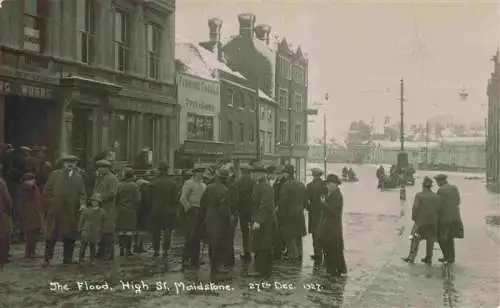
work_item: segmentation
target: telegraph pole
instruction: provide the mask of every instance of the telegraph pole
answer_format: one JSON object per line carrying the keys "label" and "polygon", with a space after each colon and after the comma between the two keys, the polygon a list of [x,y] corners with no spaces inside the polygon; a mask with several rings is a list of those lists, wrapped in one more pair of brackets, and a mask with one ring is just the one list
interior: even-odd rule
{"label": "telegraph pole", "polygon": [[256,135],[257,133],[256,142],[256,158],[258,162],[260,162],[262,158],[261,140],[260,135],[260,105],[259,88],[258,77],[256,77],[255,85],[256,97],[256,126]]}
{"label": "telegraph pole", "polygon": [[429,143],[430,135],[429,137],[430,130],[429,125],[429,121],[427,121],[426,124],[426,138],[425,155],[425,165],[426,169],[428,167],[429,151]]}
{"label": "telegraph pole", "polygon": [[400,201],[406,201],[406,184],[405,171],[408,164],[408,158],[405,152],[404,143],[404,135],[405,137],[404,130],[404,82],[403,77],[400,81],[400,144],[401,146],[397,164],[399,168],[401,174]]}
{"label": "telegraph pole", "polygon": [[327,152],[327,137],[326,118],[326,111],[323,116],[323,139],[324,157],[324,175],[326,179],[327,173],[327,161],[328,157]]}
{"label": "telegraph pole", "polygon": [[288,110],[288,127],[289,155],[289,164],[292,164],[293,151],[292,134],[292,108],[293,104],[292,83],[292,78],[290,78],[289,83],[289,89]]}
{"label": "telegraph pole", "polygon": [[404,153],[404,81],[402,78],[400,81],[400,151]]}

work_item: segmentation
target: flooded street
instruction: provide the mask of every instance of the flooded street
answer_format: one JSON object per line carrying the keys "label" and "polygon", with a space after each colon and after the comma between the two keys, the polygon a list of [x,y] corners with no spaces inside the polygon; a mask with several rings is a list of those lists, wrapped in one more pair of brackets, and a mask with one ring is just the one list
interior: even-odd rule
{"label": "flooded street", "polygon": [[[305,238],[302,265],[294,265],[282,262],[274,264],[272,281],[262,281],[246,277],[247,266],[241,263],[238,257],[236,267],[224,280],[210,281],[208,264],[202,265],[200,270],[181,271],[180,260],[182,240],[178,235],[175,239],[173,252],[167,262],[161,259],[155,260],[147,253],[111,263],[101,262],[91,269],[56,264],[46,270],[40,267],[41,260],[23,261],[21,246],[14,246],[14,260],[0,275],[1,295],[8,307],[136,307],[335,307],[340,306],[365,307],[437,307],[441,306],[458,307],[491,307],[498,302],[496,287],[498,283],[498,245],[487,235],[485,217],[495,210],[496,197],[487,193],[481,181],[465,181],[461,175],[450,176],[450,181],[458,184],[462,192],[462,214],[465,226],[465,239],[457,241],[457,263],[454,268],[445,270],[437,261],[429,270],[421,264],[407,265],[399,259],[406,254],[408,248],[409,210],[410,202],[403,208],[400,203],[398,191],[377,192],[376,188],[375,168],[371,166],[354,167],[361,181],[357,183],[343,183],[342,188],[345,200],[344,213],[344,223],[345,253],[349,274],[346,280],[329,279],[322,270],[315,272],[311,258],[312,244],[310,236]],[[212,283],[212,290],[216,286],[228,286],[226,290],[191,291],[188,286]],[[91,285],[102,286],[106,281],[109,286],[109,290],[83,290]],[[50,291],[50,282],[68,286],[67,290]],[[413,197],[420,183],[417,179],[417,185],[408,189],[409,199]],[[238,230],[236,253],[240,254],[241,240]],[[333,166],[331,171],[339,173],[341,166]],[[137,289],[127,288],[128,284],[139,284]],[[435,259],[441,256],[436,244]],[[206,248],[203,259],[208,260]],[[77,281],[81,283],[79,291]]]}

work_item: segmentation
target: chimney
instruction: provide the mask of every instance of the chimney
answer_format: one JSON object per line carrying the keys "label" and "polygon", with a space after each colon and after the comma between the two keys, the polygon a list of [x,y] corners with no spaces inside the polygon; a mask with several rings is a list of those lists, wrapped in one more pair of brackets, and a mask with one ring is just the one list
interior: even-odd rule
{"label": "chimney", "polygon": [[239,32],[240,36],[251,39],[252,38],[253,38],[254,29],[256,18],[254,14],[250,13],[242,13],[238,15],[239,25],[240,25]]}
{"label": "chimney", "polygon": [[217,18],[212,18],[208,20],[209,32],[209,41],[212,42],[219,42],[220,44],[221,38],[222,19],[221,20]]}
{"label": "chimney", "polygon": [[255,26],[255,33],[257,38],[265,42],[266,42],[267,45],[269,45],[271,28],[269,25],[262,24]]}

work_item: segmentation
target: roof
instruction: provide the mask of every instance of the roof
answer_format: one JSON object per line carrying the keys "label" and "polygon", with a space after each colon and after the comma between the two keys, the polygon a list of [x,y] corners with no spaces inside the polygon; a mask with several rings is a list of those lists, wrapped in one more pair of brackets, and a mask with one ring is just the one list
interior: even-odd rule
{"label": "roof", "polygon": [[209,79],[216,79],[217,74],[217,70],[223,71],[239,78],[246,80],[244,76],[237,72],[232,70],[223,62],[219,61],[216,54],[194,43],[186,41],[179,37],[176,37],[176,43],[175,54],[176,60],[180,62],[184,65],[185,72],[197,76]]}
{"label": "roof", "polygon": [[276,102],[271,98],[261,90],[259,88],[259,98],[261,98],[270,102]]}
{"label": "roof", "polygon": [[[428,146],[428,148],[436,148],[440,145],[439,144],[438,142],[429,142],[428,144],[425,142],[413,142],[405,141],[404,145],[405,149],[412,150],[420,150],[425,147]],[[400,149],[401,145],[399,141],[373,141],[374,145],[384,149],[393,150]]]}
{"label": "roof", "polygon": [[484,136],[480,137],[472,137],[468,136],[470,137],[443,137],[441,141],[445,144],[452,145],[484,145],[485,143],[485,138]]}

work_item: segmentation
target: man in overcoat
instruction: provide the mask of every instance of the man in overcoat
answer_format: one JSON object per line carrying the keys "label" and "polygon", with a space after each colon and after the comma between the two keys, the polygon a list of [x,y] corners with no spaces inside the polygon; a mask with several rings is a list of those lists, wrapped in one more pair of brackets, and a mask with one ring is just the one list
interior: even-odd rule
{"label": "man in overcoat", "polygon": [[13,203],[10,194],[8,190],[7,185],[3,178],[3,165],[0,165],[0,270],[8,261],[12,229],[12,211]]}
{"label": "man in overcoat", "polygon": [[343,203],[343,196],[340,190],[341,181],[337,175],[333,174],[329,174],[326,179],[326,182],[328,193],[323,204],[323,208],[321,220],[319,224],[319,241],[325,253],[326,271],[332,276],[342,276],[347,274],[347,268],[344,256],[343,223],[342,225]]}
{"label": "man in overcoat", "polygon": [[308,230],[311,235],[312,233],[314,255],[311,256],[314,261],[315,266],[319,266],[322,262],[323,254],[321,247],[318,242],[318,227],[321,215],[323,204],[324,199],[328,192],[325,184],[322,179],[323,171],[317,168],[314,168],[310,171],[312,172],[313,180],[307,185],[308,201]]}
{"label": "man in overcoat", "polygon": [[99,194],[102,200],[101,206],[105,213],[105,220],[102,232],[102,237],[99,243],[96,258],[106,258],[111,260],[114,259],[114,248],[116,219],[116,196],[118,183],[118,179],[111,171],[112,164],[107,160],[100,160],[95,163],[97,174],[94,189],[92,195]]}
{"label": "man in overcoat", "polygon": [[441,197],[442,203],[439,213],[438,234],[438,241],[443,254],[443,257],[439,259],[440,262],[451,263],[455,263],[455,255],[454,238],[464,238],[464,229],[460,211],[460,196],[459,189],[454,185],[448,184],[447,176],[443,174],[440,174],[435,177],[436,182],[439,187],[437,194]]}
{"label": "man in overcoat", "polygon": [[232,219],[231,226],[232,226],[231,231],[231,239],[230,248],[225,265],[228,266],[235,266],[235,259],[234,240],[236,231],[236,227],[238,222],[238,209],[239,195],[239,191],[238,187],[235,182],[234,173],[231,169],[228,169],[229,173],[229,176],[226,182],[226,185],[228,189],[228,195],[229,201],[231,208],[231,214]]}
{"label": "man in overcoat", "polygon": [[242,236],[243,246],[243,253],[242,258],[245,262],[249,262],[251,260],[250,245],[250,222],[252,210],[252,195],[255,183],[250,174],[251,169],[243,167],[242,170],[242,176],[236,182],[238,189],[238,193],[239,197],[238,202],[238,212],[240,228]]}
{"label": "man in overcoat", "polygon": [[165,162],[161,162],[159,166],[159,174],[151,183],[149,190],[150,204],[151,208],[150,213],[150,230],[153,242],[154,256],[158,258],[160,249],[161,233],[163,230],[163,257],[167,258],[171,242],[172,231],[174,230],[176,222],[177,212],[179,204],[179,194],[180,188],[179,186],[168,173],[169,167]]}
{"label": "man in overcoat", "polygon": [[280,214],[278,206],[279,204],[279,198],[281,189],[286,181],[286,178],[283,172],[284,166],[279,165],[275,171],[275,179],[272,185],[274,190],[274,196],[275,216],[277,220],[277,229],[274,236],[274,240],[273,259],[280,260],[286,248],[286,244],[284,240],[280,230],[280,226],[283,218],[280,218]]}
{"label": "man in overcoat", "polygon": [[119,183],[117,187],[116,204],[117,212],[116,229],[118,233],[118,238],[120,249],[120,256],[132,256],[132,239],[137,226],[137,209],[141,201],[141,195],[139,187],[135,180],[135,171],[131,168],[124,168],[124,179]]}
{"label": "man in overcoat", "polygon": [[63,241],[63,263],[72,265],[75,240],[78,234],[79,209],[86,207],[86,192],[84,182],[82,176],[78,173],[76,165],[78,157],[70,155],[64,155],[61,160],[64,168],[56,170],[51,173],[47,182],[43,190],[43,196],[47,201],[48,205],[46,225],[46,237],[45,256],[43,266],[48,266],[53,257],[56,241],[59,239]]}
{"label": "man in overcoat", "polygon": [[254,193],[252,198],[254,202],[251,220],[252,222],[251,244],[252,250],[255,254],[255,273],[248,273],[253,276],[257,275],[262,277],[267,278],[271,275],[273,240],[272,236],[275,232],[274,209],[274,190],[271,185],[270,181],[274,175],[275,168],[272,166],[266,167],[255,165],[252,170],[253,176],[256,180]]}
{"label": "man in overcoat", "polygon": [[212,276],[228,271],[227,268],[222,268],[226,257],[230,249],[231,239],[232,219],[231,206],[229,196],[229,192],[226,182],[230,175],[228,170],[222,169],[217,172],[214,183],[209,185],[204,192],[201,201],[201,206],[202,210],[200,213],[204,219],[205,225],[204,234],[209,247],[209,256],[211,272]]}
{"label": "man in overcoat", "polygon": [[286,165],[284,172],[286,180],[281,189],[280,192],[278,204],[279,221],[281,233],[286,243],[288,256],[287,257],[289,261],[296,262],[300,262],[302,253],[301,249],[302,245],[302,239],[306,234],[304,211],[307,204],[307,194],[305,186],[295,178],[295,171],[293,165]]}
{"label": "man in overcoat", "polygon": [[412,211],[412,219],[414,223],[409,253],[407,257],[402,259],[406,262],[413,263],[418,253],[419,245],[420,241],[426,239],[426,256],[421,261],[429,265],[432,263],[433,247],[437,238],[438,218],[438,211],[441,206],[441,198],[431,190],[433,183],[432,179],[428,177],[425,177],[422,184],[422,191],[417,193],[415,196]]}

